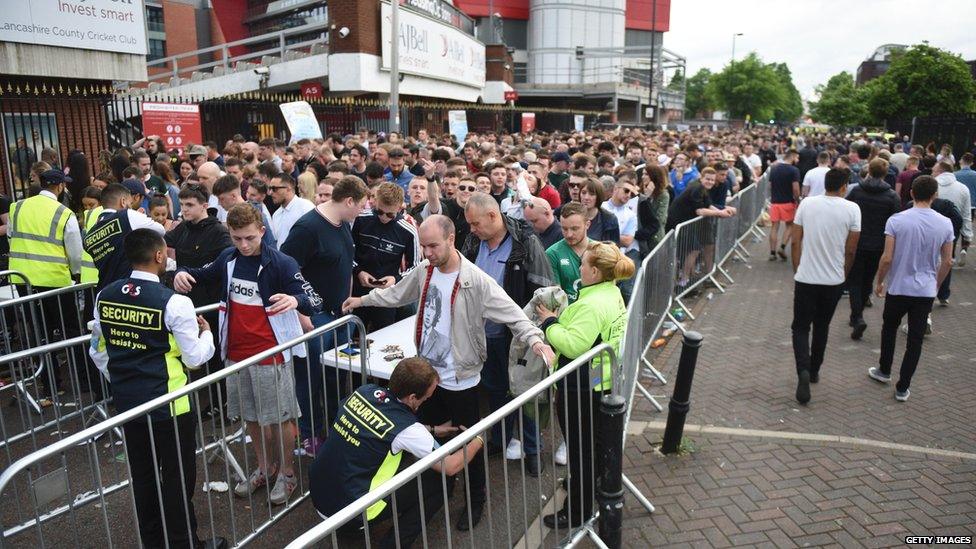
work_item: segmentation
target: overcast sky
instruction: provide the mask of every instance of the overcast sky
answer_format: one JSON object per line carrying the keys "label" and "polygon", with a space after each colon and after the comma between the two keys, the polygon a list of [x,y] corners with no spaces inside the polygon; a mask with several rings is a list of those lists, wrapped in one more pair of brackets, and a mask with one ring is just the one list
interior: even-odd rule
{"label": "overcast sky", "polygon": [[857,66],[879,46],[888,43],[913,44],[928,40],[929,44],[961,55],[966,60],[976,59],[976,0],[776,0],[671,0],[670,31],[663,36],[665,47],[686,58],[689,76],[705,66],[715,73],[730,62],[733,33],[741,32],[735,43],[735,55],[738,60],[753,50],[766,62],[786,62],[792,71],[794,82],[805,100],[815,99],[814,87],[844,70],[856,75]]}

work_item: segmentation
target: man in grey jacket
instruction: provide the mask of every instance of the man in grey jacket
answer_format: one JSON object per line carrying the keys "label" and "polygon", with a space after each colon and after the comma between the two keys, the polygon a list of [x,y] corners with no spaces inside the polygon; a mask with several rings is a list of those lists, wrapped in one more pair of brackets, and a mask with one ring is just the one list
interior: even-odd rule
{"label": "man in grey jacket", "polygon": [[[530,345],[534,352],[552,364],[555,357],[551,348],[542,341],[542,333],[498,284],[455,249],[454,223],[444,215],[432,215],[421,224],[419,231],[420,243],[426,259],[406,274],[391,288],[375,288],[363,297],[351,297],[342,304],[343,313],[347,313],[360,306],[395,307],[418,302],[415,336],[416,347],[421,350],[437,347],[427,341],[449,338],[451,351],[447,356],[427,357],[439,374],[440,382],[434,393],[418,411],[419,420],[433,430],[433,426],[443,426],[438,432],[450,432],[462,426],[468,427],[479,421],[478,390],[482,367],[487,356],[484,322],[489,320],[509,327],[515,339]],[[468,469],[470,499],[457,524],[458,530],[466,530],[480,521],[485,501],[485,462],[482,454],[474,459]]]}

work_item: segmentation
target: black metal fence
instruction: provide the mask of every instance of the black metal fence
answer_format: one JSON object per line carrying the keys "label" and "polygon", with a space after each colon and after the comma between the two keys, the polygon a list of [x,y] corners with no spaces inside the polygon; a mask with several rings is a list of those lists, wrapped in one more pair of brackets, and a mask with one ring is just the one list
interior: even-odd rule
{"label": "black metal fence", "polygon": [[911,143],[926,146],[931,143],[935,144],[936,149],[947,143],[951,146],[957,159],[964,153],[972,150],[976,141],[976,113],[959,113],[959,114],[925,117],[916,117],[915,119],[888,121],[885,128],[890,132],[911,135]]}
{"label": "black metal fence", "polygon": [[[279,104],[303,99],[309,102],[323,133],[351,134],[364,127],[377,132],[389,130],[389,104],[375,99],[327,97],[308,99],[296,95],[250,93],[219,99],[206,99],[195,97],[166,98],[114,93],[108,85],[83,86],[27,85],[10,86],[0,83],[0,105],[4,142],[0,157],[0,183],[5,193],[18,198],[24,196],[29,185],[30,165],[41,159],[43,149],[56,150],[62,168],[73,150],[84,152],[91,176],[106,168],[107,152],[131,144],[143,137],[142,105],[148,101],[199,105],[203,141],[214,141],[219,146],[238,133],[251,141],[271,137],[287,140],[290,135]],[[422,128],[434,135],[449,132],[449,111],[465,110],[469,132],[520,132],[523,111],[535,113],[535,129],[541,131],[574,130],[577,115],[583,115],[585,128],[597,122],[601,112],[540,108],[513,108],[502,105],[405,101],[401,103],[401,132],[414,135]]]}

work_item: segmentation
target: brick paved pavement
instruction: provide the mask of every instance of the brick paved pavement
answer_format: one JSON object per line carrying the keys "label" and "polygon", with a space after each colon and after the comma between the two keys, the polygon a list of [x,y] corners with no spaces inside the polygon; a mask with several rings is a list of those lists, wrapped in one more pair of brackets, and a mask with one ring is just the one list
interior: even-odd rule
{"label": "brick paved pavement", "polygon": [[[976,270],[971,266],[954,270],[951,306],[933,311],[934,334],[926,339],[908,403],[895,402],[892,388],[867,379],[866,369],[877,363],[882,299],[865,312],[869,328],[862,341],[851,341],[846,299],[837,308],[820,383],[812,386],[813,400],[804,408],[794,401],[795,375],[789,328],[792,312],[792,279],[787,263],[765,261],[765,242],[748,246],[753,255],[748,264],[734,263],[730,270],[737,283],[697,304],[696,320],[688,325],[706,335],[696,371],[688,423],[742,429],[740,435],[695,432],[690,438],[696,450],[689,455],[664,458],[652,450],[660,439],[660,428],[650,428],[630,438],[625,454],[625,471],[659,508],[651,517],[628,498],[625,537],[629,546],[686,545],[720,546],[764,544],[778,546],[832,545],[877,547],[903,544],[904,535],[976,535],[976,459],[941,455],[926,448],[976,453],[976,376],[976,332],[970,319],[976,310]],[[756,436],[746,430],[806,433],[841,436],[918,446],[920,451],[898,451],[881,446]],[[673,380],[679,347],[675,337],[655,364]],[[638,401],[635,421],[664,422],[665,415],[654,413],[647,401]],[[899,333],[895,372],[903,349],[903,335]],[[671,393],[671,386],[651,388],[654,394]]]}

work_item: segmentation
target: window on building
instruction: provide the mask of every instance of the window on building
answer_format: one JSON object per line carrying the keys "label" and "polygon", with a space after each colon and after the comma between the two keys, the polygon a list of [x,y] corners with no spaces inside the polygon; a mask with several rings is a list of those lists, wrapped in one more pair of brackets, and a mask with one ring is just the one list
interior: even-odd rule
{"label": "window on building", "polygon": [[166,57],[165,48],[165,41],[156,39],[148,39],[148,47],[147,60],[151,61],[160,59]]}
{"label": "window on building", "polygon": [[523,63],[515,62],[513,69],[513,83],[527,83],[527,63]]}
{"label": "window on building", "polygon": [[163,11],[161,7],[157,7],[146,5],[146,14],[147,30],[152,31],[164,32],[164,26]]}

